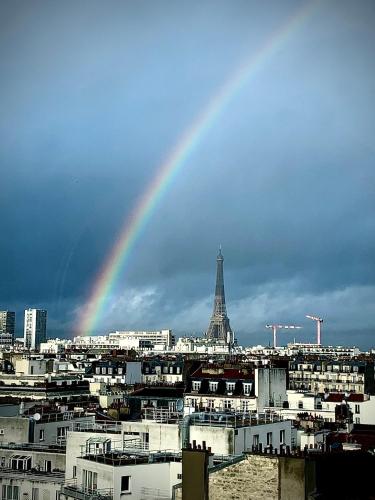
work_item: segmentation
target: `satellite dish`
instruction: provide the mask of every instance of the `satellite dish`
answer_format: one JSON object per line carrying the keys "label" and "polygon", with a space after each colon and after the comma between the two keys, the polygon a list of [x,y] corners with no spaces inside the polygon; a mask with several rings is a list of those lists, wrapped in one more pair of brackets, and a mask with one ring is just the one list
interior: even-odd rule
{"label": "satellite dish", "polygon": [[33,419],[36,421],[38,421],[42,418],[41,417],[40,413],[36,413],[33,415]]}

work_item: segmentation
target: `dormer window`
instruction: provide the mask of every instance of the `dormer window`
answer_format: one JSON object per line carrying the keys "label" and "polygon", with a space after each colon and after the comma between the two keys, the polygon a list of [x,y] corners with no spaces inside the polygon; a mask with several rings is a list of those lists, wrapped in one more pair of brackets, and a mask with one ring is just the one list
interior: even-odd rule
{"label": "dormer window", "polygon": [[216,381],[210,381],[209,384],[209,388],[210,392],[216,392],[218,387],[218,382]]}
{"label": "dormer window", "polygon": [[192,390],[195,391],[199,391],[201,386],[201,381],[193,381],[192,384]]}
{"label": "dormer window", "polygon": [[252,384],[250,383],[244,383],[243,385],[243,389],[244,395],[249,396],[251,394],[251,390]]}
{"label": "dormer window", "polygon": [[233,392],[235,388],[235,382],[227,382],[226,385],[227,393],[233,393]]}

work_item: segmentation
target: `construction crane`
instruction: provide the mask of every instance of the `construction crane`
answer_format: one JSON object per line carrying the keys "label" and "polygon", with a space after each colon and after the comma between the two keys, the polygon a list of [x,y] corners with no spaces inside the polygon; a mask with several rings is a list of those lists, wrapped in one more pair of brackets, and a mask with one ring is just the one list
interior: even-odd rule
{"label": "construction crane", "polygon": [[310,315],[306,315],[306,318],[308,318],[317,322],[317,345],[321,345],[321,331],[322,327],[321,326],[323,322],[323,319],[319,317]]}
{"label": "construction crane", "polygon": [[271,328],[273,332],[273,347],[276,348],[277,346],[277,330],[280,329],[299,329],[303,328],[301,326],[291,325],[277,325],[273,324],[275,325],[266,325],[266,328]]}

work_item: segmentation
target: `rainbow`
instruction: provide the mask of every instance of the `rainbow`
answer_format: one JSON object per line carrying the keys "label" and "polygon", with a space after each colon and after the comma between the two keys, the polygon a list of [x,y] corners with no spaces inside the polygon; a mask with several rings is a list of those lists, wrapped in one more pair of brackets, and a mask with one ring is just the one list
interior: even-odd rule
{"label": "rainbow", "polygon": [[126,219],[119,233],[116,241],[95,282],[88,300],[81,310],[77,334],[81,335],[90,335],[98,321],[106,304],[117,277],[129,259],[133,247],[147,225],[158,204],[170,187],[177,175],[188,159],[195,151],[207,133],[229,102],[250,80],[254,78],[267,62],[309,16],[319,1],[305,2],[280,28],[273,32],[271,37],[261,46],[251,58],[245,61],[217,92],[175,145],[165,162],[159,167],[155,176],[147,189],[139,199],[131,213]]}

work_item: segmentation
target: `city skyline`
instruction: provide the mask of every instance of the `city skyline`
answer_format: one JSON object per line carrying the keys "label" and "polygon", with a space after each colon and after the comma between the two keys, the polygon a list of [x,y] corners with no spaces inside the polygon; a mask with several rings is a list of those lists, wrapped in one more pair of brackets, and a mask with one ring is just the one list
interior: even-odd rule
{"label": "city skyline", "polygon": [[[227,303],[232,328],[241,344],[268,344],[271,339],[264,325],[275,322],[305,324],[298,338],[314,339],[315,325],[304,318],[307,313],[324,317],[324,343],[373,347],[375,285],[374,262],[374,160],[372,96],[375,85],[374,61],[372,56],[374,9],[372,2],[304,2],[312,11],[274,50],[251,81],[243,85],[212,125],[160,199],[116,279],[92,333],[103,333],[117,328],[138,329],[172,328],[175,332],[203,334],[212,311],[212,292],[215,279],[213,261],[218,241],[224,245]],[[118,238],[121,227],[176,144],[228,79],[247,61],[256,56],[298,12],[300,2],[290,1],[267,8],[255,2],[193,4],[188,8],[166,2],[156,5],[110,2],[111,9],[93,1],[91,9],[68,3],[52,7],[43,1],[19,8],[11,1],[0,5],[1,28],[2,114],[0,118],[3,180],[3,195],[0,200],[7,237],[0,249],[2,272],[0,295],[1,309],[15,311],[19,319],[27,306],[48,310],[49,332],[54,336],[73,335],[102,268]],[[280,333],[280,343],[286,343],[290,336]],[[17,322],[16,336],[21,335],[22,321]]]}

